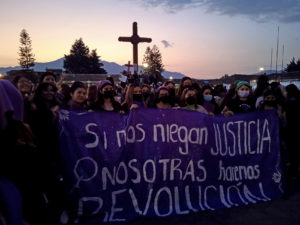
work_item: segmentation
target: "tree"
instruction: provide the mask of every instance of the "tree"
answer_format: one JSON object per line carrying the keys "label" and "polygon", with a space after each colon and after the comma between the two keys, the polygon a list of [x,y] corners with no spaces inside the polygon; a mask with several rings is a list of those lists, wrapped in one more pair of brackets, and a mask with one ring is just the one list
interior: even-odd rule
{"label": "tree", "polygon": [[289,72],[300,71],[300,59],[297,60],[297,62],[295,62],[295,58],[293,57],[289,64],[287,66],[286,71]]}
{"label": "tree", "polygon": [[32,54],[31,40],[29,36],[29,35],[25,29],[22,29],[21,33],[20,34],[20,42],[21,46],[19,47],[19,51],[18,53],[20,57],[18,60],[21,67],[28,70],[29,68],[34,66],[34,62],[35,60],[33,52]]}
{"label": "tree", "polygon": [[162,73],[164,70],[164,66],[162,62],[162,57],[160,52],[157,46],[155,44],[152,48],[152,49],[148,46],[145,52],[143,60],[143,65],[145,62],[148,66],[144,68],[144,71],[150,75],[154,76],[154,82],[161,81],[163,80]]}
{"label": "tree", "polygon": [[75,41],[71,48],[70,53],[69,55],[65,55],[64,63],[64,67],[68,72],[82,74],[88,74],[90,73],[95,74],[99,73],[104,74],[108,73],[100,66],[104,66],[103,65],[99,60],[100,57],[97,54],[96,49],[91,51],[91,54],[89,48],[84,43],[81,37],[80,39],[76,40]]}
{"label": "tree", "polygon": [[89,56],[90,62],[90,73],[107,74],[106,70],[100,67],[104,66],[102,65],[104,64],[100,62],[100,58],[97,54],[97,52],[95,48],[94,50],[92,50]]}

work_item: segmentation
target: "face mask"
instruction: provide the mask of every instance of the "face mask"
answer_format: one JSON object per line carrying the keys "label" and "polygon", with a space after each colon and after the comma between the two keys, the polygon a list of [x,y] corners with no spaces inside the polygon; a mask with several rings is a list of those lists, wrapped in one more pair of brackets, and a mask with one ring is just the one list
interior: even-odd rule
{"label": "face mask", "polygon": [[264,101],[264,104],[268,106],[275,107],[277,106],[277,102],[272,100],[270,101]]}
{"label": "face mask", "polygon": [[142,102],[143,98],[143,95],[141,94],[133,94],[133,101]]}
{"label": "face mask", "polygon": [[249,95],[249,91],[243,90],[242,90],[238,92],[239,97],[243,98],[247,98]]}
{"label": "face mask", "polygon": [[203,97],[205,101],[211,102],[209,101],[211,101],[213,96],[211,95],[204,95]]}
{"label": "face mask", "polygon": [[164,95],[159,97],[159,101],[165,104],[169,103],[170,102],[169,98],[170,99],[168,95]]}
{"label": "face mask", "polygon": [[196,100],[194,96],[190,96],[186,98],[186,102],[188,105],[192,105],[196,103]]}
{"label": "face mask", "polygon": [[144,99],[147,99],[150,95],[150,94],[146,92],[144,93],[143,94]]}
{"label": "face mask", "polygon": [[114,94],[114,92],[112,91],[104,91],[104,95],[103,93],[104,98],[113,98]]}
{"label": "face mask", "polygon": [[175,96],[175,89],[174,88],[170,88],[169,90],[170,96]]}

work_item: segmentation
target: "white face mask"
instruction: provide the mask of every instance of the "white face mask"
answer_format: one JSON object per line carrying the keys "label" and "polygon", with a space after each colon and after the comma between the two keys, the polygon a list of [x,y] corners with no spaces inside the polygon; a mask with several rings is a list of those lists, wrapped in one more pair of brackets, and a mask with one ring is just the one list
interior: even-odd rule
{"label": "white face mask", "polygon": [[203,95],[204,100],[210,102],[212,100],[213,96],[211,95]]}
{"label": "white face mask", "polygon": [[243,98],[247,98],[248,97],[250,92],[247,90],[242,90],[238,92],[239,97]]}

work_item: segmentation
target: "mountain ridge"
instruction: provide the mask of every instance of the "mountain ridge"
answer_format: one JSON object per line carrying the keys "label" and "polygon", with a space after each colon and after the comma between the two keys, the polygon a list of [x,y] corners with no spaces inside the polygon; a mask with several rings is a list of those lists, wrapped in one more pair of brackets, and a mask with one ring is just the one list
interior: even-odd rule
{"label": "mountain ridge", "polygon": [[[40,63],[42,62],[36,62],[34,67],[33,68],[34,70],[38,72],[42,72],[46,71],[47,67],[49,69],[63,69],[63,64],[64,58],[61,58],[56,60],[48,62]],[[110,62],[102,60],[101,62],[104,66],[103,67],[107,72],[109,74],[120,74],[122,71],[127,70],[127,66],[122,66],[114,62]],[[180,79],[186,75],[183,74],[179,72],[164,71],[162,74],[164,78],[169,79],[171,76],[175,79]],[[7,72],[11,70],[21,70],[21,66],[15,66],[13,67],[0,67],[0,73],[4,74],[5,76]],[[143,67],[139,66],[139,71],[141,71]]]}

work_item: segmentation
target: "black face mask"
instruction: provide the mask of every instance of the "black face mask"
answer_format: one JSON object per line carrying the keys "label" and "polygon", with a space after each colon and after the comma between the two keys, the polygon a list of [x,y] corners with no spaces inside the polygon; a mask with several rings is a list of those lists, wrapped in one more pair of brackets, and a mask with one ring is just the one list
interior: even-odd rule
{"label": "black face mask", "polygon": [[175,96],[175,89],[174,88],[170,88],[169,90],[170,96]]}
{"label": "black face mask", "polygon": [[151,94],[146,92],[144,93],[143,94],[144,99],[147,99],[150,95]]}
{"label": "black face mask", "polygon": [[185,100],[188,105],[192,105],[196,103],[196,98],[194,96],[190,96],[185,99],[187,100]]}
{"label": "black face mask", "polygon": [[103,93],[104,98],[107,98],[105,99],[109,98],[113,98],[114,94],[114,91],[110,90],[111,91],[104,91],[104,95]]}
{"label": "black face mask", "polygon": [[168,104],[170,101],[170,96],[166,95],[162,95],[164,96],[159,96],[158,100],[159,98],[159,102],[163,102],[161,103]]}
{"label": "black face mask", "polygon": [[264,105],[268,106],[275,107],[277,106],[277,102],[275,101],[271,101],[273,100],[269,101],[264,101]]}
{"label": "black face mask", "polygon": [[142,102],[143,98],[143,95],[141,94],[133,94],[133,101]]}

